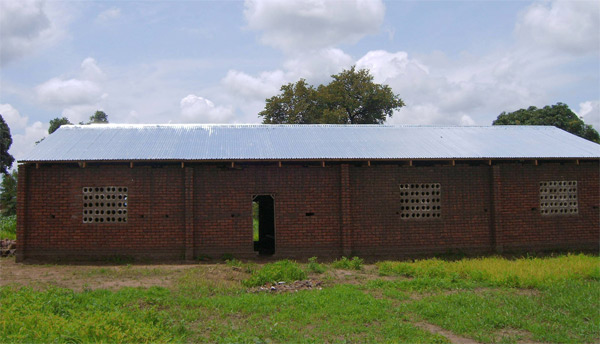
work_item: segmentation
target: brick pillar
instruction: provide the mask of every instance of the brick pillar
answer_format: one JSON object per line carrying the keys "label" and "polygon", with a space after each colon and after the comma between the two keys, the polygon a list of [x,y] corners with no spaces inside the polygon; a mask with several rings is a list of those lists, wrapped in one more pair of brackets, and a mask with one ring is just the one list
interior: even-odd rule
{"label": "brick pillar", "polygon": [[184,170],[184,204],[185,210],[184,214],[185,218],[185,260],[194,260],[194,169],[187,166]]}
{"label": "brick pillar", "polygon": [[503,251],[502,228],[500,221],[499,211],[500,209],[500,204],[502,197],[502,183],[500,170],[500,166],[496,165],[490,168],[491,173],[490,184],[491,202],[490,225],[490,229],[492,248],[496,253],[502,253]]}
{"label": "brick pillar", "polygon": [[23,164],[18,166],[17,200],[17,237],[16,262],[22,262],[25,258],[27,240],[26,228],[27,224],[26,220],[28,215],[27,200],[29,186],[28,173],[28,165]]}
{"label": "brick pillar", "polygon": [[350,206],[350,189],[349,166],[348,164],[342,164],[340,172],[340,199],[341,221],[342,254],[345,256],[350,256],[352,252],[352,232]]}

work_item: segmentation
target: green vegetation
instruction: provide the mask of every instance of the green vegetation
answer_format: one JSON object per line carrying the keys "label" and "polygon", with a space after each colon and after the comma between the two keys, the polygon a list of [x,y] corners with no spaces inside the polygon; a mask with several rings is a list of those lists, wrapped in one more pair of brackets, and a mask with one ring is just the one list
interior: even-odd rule
{"label": "green vegetation", "polygon": [[351,259],[346,258],[348,257],[342,257],[341,259],[337,260],[332,263],[332,267],[339,269],[356,270],[361,270],[363,265],[364,260],[358,257],[354,257]]}
{"label": "green vegetation", "polygon": [[326,271],[326,267],[324,265],[317,262],[318,257],[312,257],[308,259],[307,269],[311,272],[319,274],[323,273]]}
{"label": "green vegetation", "polygon": [[10,239],[15,240],[16,238],[16,215],[12,215],[10,216],[0,216],[0,239]]}
{"label": "green vegetation", "polygon": [[260,286],[267,283],[290,282],[306,279],[306,274],[297,263],[287,260],[282,260],[277,262],[264,265],[261,269],[253,272],[251,277],[243,282],[244,285],[249,287]]}
{"label": "green vegetation", "polygon": [[[459,337],[470,338],[483,343],[551,342],[556,343],[594,343],[600,341],[600,260],[594,255],[565,255],[556,257],[511,259],[496,257],[448,261],[433,259],[405,262],[386,261],[374,265],[364,265],[360,259],[342,259],[331,264],[317,263],[316,257],[304,265],[287,260],[261,265],[231,259],[224,264],[177,267],[174,271],[162,266],[120,266],[98,267],[77,275],[81,282],[92,285],[99,280],[150,279],[165,275],[173,279],[173,284],[166,287],[135,288],[125,287],[111,291],[100,289],[80,292],[54,287],[37,290],[16,285],[0,287],[0,342],[34,343],[127,342],[312,343],[377,342],[447,343],[449,339],[431,328],[440,328]],[[258,291],[254,286],[271,282],[303,280],[308,278],[324,280],[322,289],[302,289],[285,292]],[[37,268],[56,272],[56,265]]]}
{"label": "green vegetation", "polygon": [[495,125],[543,125],[554,126],[593,142],[600,143],[600,134],[589,124],[584,123],[583,119],[576,114],[565,104],[560,102],[555,105],[550,106],[546,106],[540,109],[532,106],[526,109],[521,109],[511,113],[502,112],[492,124]]}

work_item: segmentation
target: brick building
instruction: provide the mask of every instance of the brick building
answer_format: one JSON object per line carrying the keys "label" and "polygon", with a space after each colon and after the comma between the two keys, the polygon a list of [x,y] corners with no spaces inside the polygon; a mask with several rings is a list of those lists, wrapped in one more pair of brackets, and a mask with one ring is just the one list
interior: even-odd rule
{"label": "brick building", "polygon": [[[569,249],[598,250],[600,233],[599,198],[599,168],[600,146],[553,127],[515,126],[474,127],[450,127],[342,125],[105,125],[64,126],[40,143],[19,165],[18,204],[18,260],[99,259],[118,257],[161,259],[193,259],[205,256],[219,258],[226,253],[242,258],[265,255],[277,258],[294,257],[357,255],[365,257],[398,257],[451,252],[477,253]],[[253,229],[253,216],[260,226],[256,234]]]}

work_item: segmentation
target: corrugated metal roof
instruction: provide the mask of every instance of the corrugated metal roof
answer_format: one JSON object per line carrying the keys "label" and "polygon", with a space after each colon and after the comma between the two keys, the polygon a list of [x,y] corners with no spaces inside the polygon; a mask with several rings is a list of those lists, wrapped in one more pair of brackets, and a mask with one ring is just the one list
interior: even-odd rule
{"label": "corrugated metal roof", "polygon": [[36,146],[36,148],[20,162],[66,161],[102,161],[170,160],[183,161],[214,160],[294,160],[317,159],[480,159],[507,158],[600,158],[600,146],[554,127],[544,126],[497,126],[463,127],[357,125],[133,125],[100,124],[96,125],[73,125],[63,126]]}

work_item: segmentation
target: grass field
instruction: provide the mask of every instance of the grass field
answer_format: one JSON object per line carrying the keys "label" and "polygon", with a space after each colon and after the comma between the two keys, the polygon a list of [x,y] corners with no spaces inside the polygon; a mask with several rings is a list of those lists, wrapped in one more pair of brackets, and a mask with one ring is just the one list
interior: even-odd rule
{"label": "grass field", "polygon": [[[284,261],[267,264],[247,263],[235,260],[220,264],[184,265],[116,265],[94,266],[28,265],[15,264],[13,259],[2,259],[0,286],[0,341],[30,343],[139,342],[318,343],[408,342],[413,343],[517,343],[522,342],[595,343],[600,341],[600,262],[598,257],[585,255],[566,255],[543,258],[506,259],[497,257],[451,261],[432,259],[410,262],[383,262],[367,266],[359,259],[347,259],[325,265],[313,259],[307,264]],[[319,281],[307,289],[303,283],[291,283],[297,279]],[[275,284],[276,291],[259,286],[265,283],[282,281],[286,284]]]}

